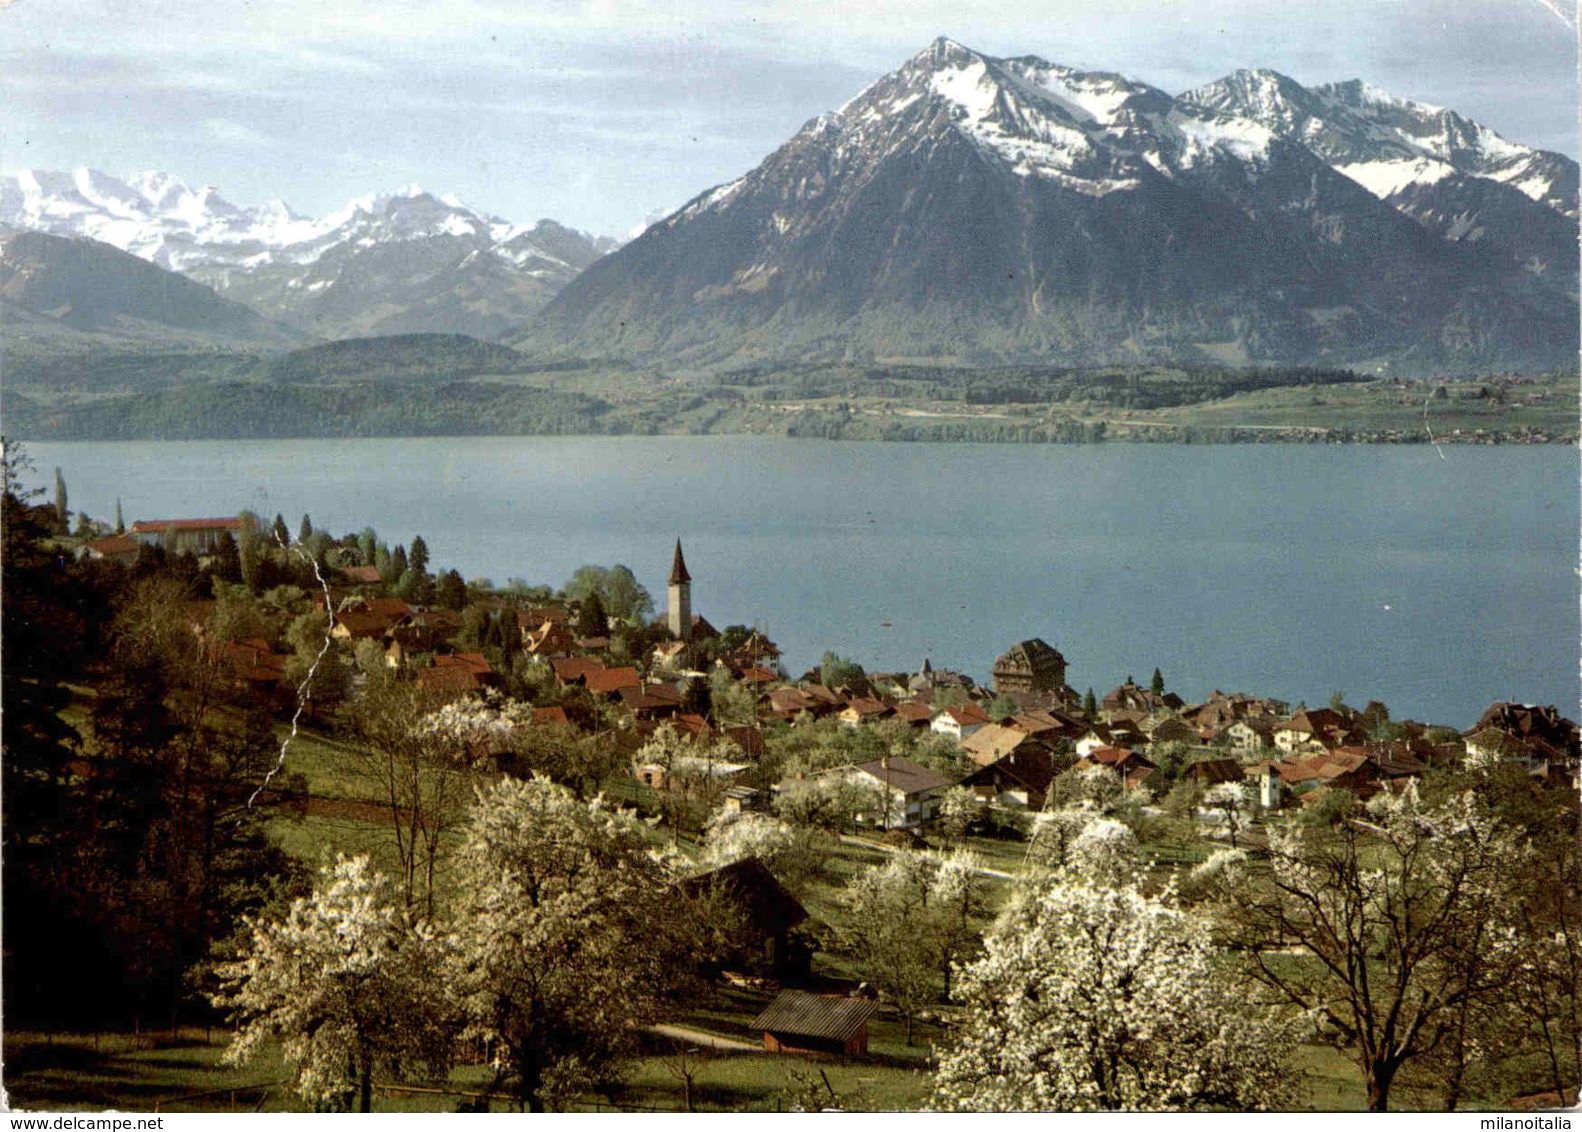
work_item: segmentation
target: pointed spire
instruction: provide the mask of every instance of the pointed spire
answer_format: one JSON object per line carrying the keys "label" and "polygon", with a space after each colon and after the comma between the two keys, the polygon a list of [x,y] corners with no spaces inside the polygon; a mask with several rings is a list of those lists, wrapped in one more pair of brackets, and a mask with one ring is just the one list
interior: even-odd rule
{"label": "pointed spire", "polygon": [[669,579],[669,584],[673,585],[690,583],[691,579],[685,564],[680,540],[677,538],[672,568]]}

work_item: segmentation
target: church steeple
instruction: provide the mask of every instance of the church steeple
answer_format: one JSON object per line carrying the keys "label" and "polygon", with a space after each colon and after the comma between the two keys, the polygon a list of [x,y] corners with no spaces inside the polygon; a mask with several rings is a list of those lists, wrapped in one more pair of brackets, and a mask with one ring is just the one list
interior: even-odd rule
{"label": "church steeple", "polygon": [[690,575],[686,567],[679,538],[676,542],[674,557],[668,584],[667,599],[668,628],[673,637],[690,644],[693,636],[693,629],[690,598]]}
{"label": "church steeple", "polygon": [[683,555],[681,543],[678,537],[676,542],[672,567],[669,579],[669,585],[689,583],[691,579],[686,567]]}

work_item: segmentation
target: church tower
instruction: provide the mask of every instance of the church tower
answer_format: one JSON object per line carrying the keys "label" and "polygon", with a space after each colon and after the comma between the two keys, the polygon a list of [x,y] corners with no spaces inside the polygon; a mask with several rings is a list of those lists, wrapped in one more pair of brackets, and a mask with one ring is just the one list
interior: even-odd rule
{"label": "church tower", "polygon": [[669,577],[667,598],[668,628],[673,636],[690,645],[693,634],[690,594],[691,579],[686,567],[679,538],[676,543],[672,569]]}

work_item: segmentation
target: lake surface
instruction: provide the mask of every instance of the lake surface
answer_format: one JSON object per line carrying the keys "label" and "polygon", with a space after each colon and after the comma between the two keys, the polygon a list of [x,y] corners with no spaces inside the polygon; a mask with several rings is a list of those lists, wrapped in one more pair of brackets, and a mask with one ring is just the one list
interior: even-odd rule
{"label": "lake surface", "polygon": [[1158,665],[1171,688],[1192,701],[1219,687],[1319,705],[1338,689],[1355,705],[1384,699],[1393,713],[1465,728],[1495,698],[1553,703],[1578,716],[1578,456],[1572,448],[1502,447],[1143,446],[892,445],[753,437],[519,438],[28,444],[42,485],[62,467],[72,507],[106,519],[120,498],[126,521],[228,514],[247,508],[297,527],[303,513],[337,535],[371,524],[390,545],[424,535],[435,565],[504,584],[511,576],[561,586],[581,563],[627,564],[662,605],[674,538],[682,537],[693,582],[693,608],[716,625],[759,624],[781,645],[793,675],[816,663],[827,648],[879,670],[913,670],[925,659],[986,681],[995,656],[1022,638],[1040,636],[1067,656],[1071,684],[1103,693],[1130,674],[1145,683]]}

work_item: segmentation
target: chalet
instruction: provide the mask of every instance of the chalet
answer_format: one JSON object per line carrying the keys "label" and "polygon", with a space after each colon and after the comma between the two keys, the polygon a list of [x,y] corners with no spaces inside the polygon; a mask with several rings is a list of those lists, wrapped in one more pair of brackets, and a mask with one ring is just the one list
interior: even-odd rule
{"label": "chalet", "polygon": [[1102,698],[1100,706],[1107,719],[1113,720],[1115,712],[1137,712],[1136,718],[1155,713],[1179,711],[1187,705],[1177,694],[1167,692],[1160,695],[1129,681],[1114,689]]}
{"label": "chalet", "polygon": [[365,639],[383,641],[392,626],[389,618],[360,609],[354,609],[335,614],[331,634],[336,639],[356,641]]}
{"label": "chalet", "polygon": [[234,538],[240,538],[251,518],[234,517],[135,521],[126,535],[145,546],[162,546],[171,553],[189,552],[199,555],[211,554],[227,534]]}
{"label": "chalet", "polygon": [[590,692],[597,695],[618,696],[623,688],[634,688],[641,689],[643,685],[634,667],[628,666],[606,669],[601,666],[596,670],[587,672],[584,677],[584,683]]}
{"label": "chalet", "polygon": [[796,990],[785,990],[752,1023],[753,1028],[763,1031],[764,1050],[776,1053],[819,1053],[841,1055],[861,1055],[867,1052],[867,1021],[878,1009],[876,1002],[866,998],[823,996]]}
{"label": "chalet", "polygon": [[1061,654],[1041,639],[1033,638],[1019,643],[997,659],[992,670],[993,687],[996,694],[1010,692],[1035,693],[1056,692],[1064,688],[1066,681],[1066,660]]}
{"label": "chalet", "polygon": [[417,673],[417,683],[427,691],[438,693],[472,693],[480,690],[483,685],[475,673],[465,666],[451,666],[447,665],[420,669]]}
{"label": "chalet", "polygon": [[1509,760],[1519,762],[1532,772],[1543,772],[1552,766],[1565,768],[1574,766],[1582,749],[1582,742],[1577,725],[1561,715],[1554,706],[1545,707],[1507,702],[1496,702],[1489,707],[1464,737],[1468,757],[1477,760]]}
{"label": "chalet", "polygon": [[751,857],[678,882],[677,888],[690,899],[728,902],[739,930],[726,933],[732,943],[730,953],[716,957],[730,967],[769,974],[775,977],[806,976],[811,951],[794,945],[792,931],[809,919],[809,913],[758,858]]}
{"label": "chalet", "polygon": [[718,662],[734,673],[745,673],[748,669],[759,668],[774,671],[781,656],[779,648],[761,632],[754,630],[743,644],[721,656]]}
{"label": "chalet", "polygon": [[129,565],[134,564],[144,545],[142,541],[123,535],[117,535],[93,540],[83,544],[78,553],[79,558],[84,557],[95,560],[107,560]]}
{"label": "chalet", "polygon": [[1258,714],[1245,716],[1228,725],[1220,733],[1235,751],[1246,753],[1261,753],[1275,746],[1274,731],[1279,721],[1267,715]]}
{"label": "chalet", "polygon": [[577,683],[584,683],[590,674],[603,671],[604,667],[603,662],[595,658],[579,657],[557,657],[551,661],[551,667],[558,687],[564,688]]}
{"label": "chalet", "polygon": [[1198,729],[1179,717],[1169,717],[1153,725],[1151,730],[1147,732],[1150,743],[1159,744],[1172,742],[1197,744],[1201,738]]}
{"label": "chalet", "polygon": [[1224,783],[1241,783],[1245,777],[1244,768],[1238,760],[1229,758],[1199,760],[1186,766],[1183,771],[1185,775],[1201,785],[1208,786]]}
{"label": "chalet", "polygon": [[1100,747],[1085,755],[1074,764],[1074,769],[1083,769],[1094,766],[1103,766],[1120,775],[1126,788],[1130,790],[1139,788],[1156,770],[1156,764],[1142,755],[1125,748]]}
{"label": "chalet", "polygon": [[1027,750],[1019,749],[992,763],[980,767],[962,782],[983,802],[1011,809],[1043,810],[1050,785],[1064,768],[1063,762],[1042,745],[1032,743]]}
{"label": "chalet", "polygon": [[449,635],[426,625],[403,623],[392,627],[385,638],[387,663],[393,667],[400,667],[418,653],[435,653],[446,645]]}
{"label": "chalet", "polygon": [[1015,753],[1039,751],[1047,755],[1052,752],[1050,746],[1042,740],[1016,728],[991,722],[964,740],[961,745],[973,762],[982,767],[989,766]]}
{"label": "chalet", "polygon": [[938,713],[931,722],[931,728],[934,732],[951,736],[959,742],[993,722],[986,712],[976,704],[969,702],[948,707]]}
{"label": "chalet", "polygon": [[1346,717],[1331,709],[1321,708],[1299,712],[1288,720],[1276,724],[1272,733],[1275,747],[1285,753],[1318,753],[1333,750],[1345,744],[1352,736],[1352,729]]}
{"label": "chalet", "polygon": [[897,703],[894,707],[895,718],[916,729],[924,729],[929,728],[935,710],[928,704],[910,700]]}
{"label": "chalet", "polygon": [[1114,735],[1107,726],[1101,723],[1092,723],[1076,739],[1074,744],[1075,752],[1079,757],[1087,757],[1097,750],[1104,748],[1119,746]]}
{"label": "chalet", "polygon": [[434,656],[432,667],[418,670],[417,681],[427,690],[439,692],[469,692],[498,684],[498,677],[485,657],[479,653],[465,653],[459,654]]}
{"label": "chalet", "polygon": [[793,720],[804,711],[816,716],[823,713],[824,706],[801,689],[787,686],[775,689],[768,693],[767,706],[769,714],[788,721]]}
{"label": "chalet", "polygon": [[876,722],[894,714],[894,709],[882,700],[862,697],[853,699],[839,714],[840,722],[849,727],[857,727],[862,724]]}
{"label": "chalet", "polygon": [[681,694],[672,685],[661,683],[649,683],[636,686],[622,686],[618,693],[627,709],[639,720],[660,720],[672,718],[679,714],[681,706]]}
{"label": "chalet", "polygon": [[915,827],[933,818],[937,806],[939,793],[951,784],[951,779],[898,755],[892,758],[837,768],[825,773],[843,776],[872,789],[881,797],[889,794],[888,815],[871,812],[856,815],[859,822],[903,828]]}
{"label": "chalet", "polygon": [[664,668],[679,668],[685,665],[688,649],[687,642],[679,640],[671,640],[656,645],[651,654],[651,662],[655,667]]}
{"label": "chalet", "polygon": [[571,656],[577,649],[576,637],[564,622],[545,620],[536,630],[525,632],[523,643],[525,651],[531,655],[546,658],[559,658]]}
{"label": "chalet", "polygon": [[1086,729],[1086,725],[1056,711],[1034,709],[1021,712],[1011,717],[1005,724],[1047,742],[1057,739],[1075,740],[1081,736]]}

